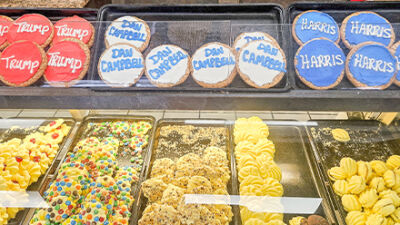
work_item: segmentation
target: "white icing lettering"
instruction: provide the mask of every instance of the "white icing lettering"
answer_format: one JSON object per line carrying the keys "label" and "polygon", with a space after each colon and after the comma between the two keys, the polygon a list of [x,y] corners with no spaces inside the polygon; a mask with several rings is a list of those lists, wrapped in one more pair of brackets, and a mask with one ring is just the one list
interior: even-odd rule
{"label": "white icing lettering", "polygon": [[354,59],[353,66],[358,68],[372,70],[378,72],[385,72],[390,73],[394,72],[394,68],[392,63],[391,62],[387,62],[383,60],[379,59],[377,59],[362,55],[363,54],[356,54]]}
{"label": "white icing lettering", "polygon": [[44,25],[30,24],[26,22],[22,22],[18,23],[14,23],[18,25],[17,31],[18,33],[27,32],[29,33],[38,32],[42,35],[43,35],[50,30],[50,27],[48,25]]}
{"label": "white icing lettering", "polygon": [[85,29],[77,29],[70,27],[69,27],[65,24],[66,25],[59,26],[55,26],[55,27],[57,30],[57,35],[59,36],[68,37],[72,37],[77,38],[81,40],[83,40],[83,38],[89,35],[89,31]]}
{"label": "white icing lettering", "polygon": [[317,30],[320,32],[333,35],[334,34],[336,34],[336,26],[332,24],[327,23],[317,22],[310,20],[309,20],[306,18],[302,18],[301,25],[301,30]]}
{"label": "white icing lettering", "polygon": [[4,36],[7,32],[8,34],[9,28],[9,26],[0,25],[0,36]]}
{"label": "white icing lettering", "polygon": [[368,36],[373,36],[381,38],[391,38],[391,30],[390,28],[386,28],[382,26],[378,25],[361,23],[358,21],[351,21],[351,28],[350,32],[354,34],[360,34]]}
{"label": "white icing lettering", "polygon": [[26,69],[29,70],[29,73],[32,74],[36,71],[34,70],[39,67],[39,61],[35,60],[36,61],[28,60],[22,60],[14,59],[15,57],[13,54],[12,56],[3,58],[0,59],[6,61],[6,67],[7,69],[26,70]]}
{"label": "white icing lettering", "polygon": [[81,69],[83,65],[82,61],[80,59],[64,57],[65,56],[60,56],[60,52],[55,52],[51,53],[47,53],[50,55],[49,63],[48,61],[48,66],[61,67],[69,67],[72,71],[70,72],[74,73],[79,69]]}

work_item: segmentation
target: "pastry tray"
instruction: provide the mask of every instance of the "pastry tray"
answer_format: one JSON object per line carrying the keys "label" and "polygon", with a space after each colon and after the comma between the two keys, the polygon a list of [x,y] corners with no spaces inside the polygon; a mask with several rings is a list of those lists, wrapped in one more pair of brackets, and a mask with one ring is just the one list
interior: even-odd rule
{"label": "pastry tray", "polygon": [[[345,218],[347,214],[341,203],[341,198],[333,192],[333,182],[327,177],[327,172],[331,167],[338,166],[341,158],[346,157],[350,157],[357,161],[358,160],[368,161],[375,160],[385,160],[390,156],[397,153],[399,147],[392,135],[383,124],[377,121],[353,121],[349,120],[337,121],[322,120],[320,121],[312,121],[313,126],[307,126],[307,132],[313,147],[315,156],[319,165],[319,169],[321,170],[322,178],[325,183],[335,207],[336,211],[335,212],[340,224],[345,224]],[[345,143],[337,141],[331,136],[330,129],[335,129],[337,128],[345,129],[349,133],[351,140]]]}
{"label": "pastry tray", "polygon": [[195,83],[191,76],[182,84],[171,88],[159,88],[152,85],[145,75],[132,87],[124,88],[111,88],[104,83],[99,77],[97,69],[98,60],[100,56],[105,49],[104,39],[107,27],[116,19],[122,16],[135,16],[146,21],[150,28],[152,34],[148,48],[143,52],[144,58],[152,48],[164,44],[174,44],[181,47],[191,55],[202,45],[211,42],[221,42],[232,46],[235,39],[241,32],[260,31],[268,33],[278,41],[282,49],[286,52],[286,45],[284,36],[281,25],[284,21],[284,12],[282,6],[275,4],[251,4],[229,5],[215,5],[217,4],[203,5],[149,6],[119,5],[106,5],[99,10],[98,19],[100,21],[95,43],[95,52],[89,73],[94,86],[94,90],[99,91],[133,90],[174,91],[209,91],[214,92],[218,91],[233,92],[283,92],[289,90],[289,84],[285,75],[279,84],[272,88],[266,89],[256,89],[244,83],[238,74],[228,87],[222,88],[205,89]]}
{"label": "pastry tray", "polygon": [[[291,85],[295,89],[304,90],[313,90],[305,85],[298,77],[295,71],[294,62],[294,57],[299,47],[298,43],[293,39],[292,32],[292,24],[295,18],[301,13],[308,10],[317,10],[329,14],[336,22],[340,28],[342,22],[346,17],[352,13],[362,11],[373,11],[384,17],[392,24],[396,38],[394,43],[400,40],[398,36],[400,29],[400,19],[397,15],[400,11],[400,4],[397,2],[344,2],[318,3],[304,2],[302,3],[296,3],[292,4],[287,8],[286,19],[286,23],[288,27],[288,37],[289,41],[287,53],[289,57],[288,68],[288,75]],[[344,76],[344,77],[340,84],[334,88],[329,90],[351,90],[358,89]],[[349,48],[348,50],[340,39],[339,45],[346,56],[349,52]],[[397,86],[393,84],[385,90],[398,90]]]}
{"label": "pastry tray", "polygon": [[[317,167],[317,163],[312,153],[312,149],[307,137],[305,130],[301,122],[297,125],[295,121],[264,121],[269,127],[269,138],[274,144],[276,150],[274,160],[281,169],[282,171],[282,179],[280,183],[283,185],[284,193],[284,197],[322,198],[322,202],[318,209],[314,214],[320,215],[328,220],[329,224],[338,224],[334,214],[333,207],[326,190],[321,179],[321,176]],[[302,216],[307,218],[310,215],[298,214],[284,214],[284,222],[288,225],[290,219],[296,216]],[[235,179],[236,189],[239,190],[239,181]],[[304,207],[299,203],[298,208]],[[232,133],[233,131],[234,125],[232,125]],[[239,222],[242,224],[240,218]]]}
{"label": "pastry tray", "polygon": [[[183,156],[184,154],[191,153],[189,152],[181,153],[183,152],[167,153],[166,155],[160,156],[156,155],[156,151],[158,144],[158,138],[160,134],[160,129],[165,126],[172,125],[191,125],[199,127],[207,127],[226,128],[226,142],[227,156],[230,162],[229,166],[231,170],[231,178],[227,185],[227,190],[230,195],[236,195],[237,193],[236,185],[235,183],[237,179],[236,177],[235,160],[233,153],[232,142],[230,132],[229,125],[228,121],[221,119],[160,119],[157,123],[153,141],[146,164],[146,171],[140,182],[141,183],[150,177],[151,170],[152,168],[152,164],[156,159],[168,157],[174,158]],[[139,219],[140,219],[144,210],[147,205],[147,199],[140,190],[138,200],[135,205],[136,209],[135,211],[134,220],[131,221],[131,225],[137,224]],[[239,221],[239,210],[237,206],[232,206],[233,218],[229,225],[237,225]]]}
{"label": "pastry tray", "polygon": [[[139,182],[145,171],[146,161],[149,154],[149,149],[152,144],[155,127],[155,118],[151,116],[127,116],[101,115],[98,116],[86,116],[80,124],[75,133],[74,138],[68,148],[63,155],[61,162],[56,168],[54,173],[48,176],[44,183],[39,191],[41,195],[45,192],[52,181],[56,179],[60,167],[67,157],[67,153],[72,151],[78,142],[83,139],[89,137],[85,133],[88,123],[92,122],[96,123],[101,122],[107,122],[126,121],[130,122],[139,121],[146,121],[151,123],[152,127],[148,133],[149,137],[148,144],[142,153],[143,157],[143,162],[141,171],[139,175],[139,181],[133,184],[131,191],[136,202],[139,186]],[[129,156],[127,157],[117,157],[117,161],[119,165],[125,165],[129,164]],[[29,222],[33,216],[35,211],[33,208],[29,213],[29,214],[24,221],[25,224],[29,224]],[[133,215],[134,205],[133,203],[131,214]],[[97,137],[105,137],[98,135],[90,135]],[[132,220],[132,216],[130,220]]]}

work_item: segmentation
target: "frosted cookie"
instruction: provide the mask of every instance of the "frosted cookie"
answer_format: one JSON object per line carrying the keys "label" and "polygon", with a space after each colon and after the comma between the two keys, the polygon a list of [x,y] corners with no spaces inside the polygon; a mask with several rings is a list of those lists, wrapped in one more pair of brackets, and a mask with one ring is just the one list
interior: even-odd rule
{"label": "frosted cookie", "polygon": [[[397,61],[397,68],[399,72],[400,70],[400,41],[398,42],[391,47],[391,48],[394,52],[394,55]],[[397,73],[396,78],[394,81],[394,83],[398,86],[400,86],[400,73]]]}
{"label": "frosted cookie", "polygon": [[236,56],[237,66],[238,72],[243,80],[249,85],[258,88],[268,88],[272,87],[280,82],[284,75],[286,71],[286,59],[285,55],[283,51],[277,44],[273,44],[264,40],[257,40],[259,41],[254,41],[247,44],[242,48]]}
{"label": "frosted cookie", "polygon": [[42,75],[47,65],[47,59],[46,55],[44,51],[40,46],[33,42],[29,41],[19,41],[9,45],[0,55],[0,80],[6,84],[10,86],[21,87],[30,85],[39,79]]}
{"label": "frosted cookie", "polygon": [[11,25],[13,20],[10,18],[9,17],[0,15],[0,50],[3,49],[9,44],[7,40],[7,34]]}
{"label": "frosted cookie", "polygon": [[302,82],[312,89],[329,89],[335,87],[340,83],[344,76],[345,62],[346,58],[341,48],[335,43],[327,39],[313,39],[300,47],[295,56],[294,62],[296,73]]}
{"label": "frosted cookie", "polygon": [[177,46],[173,45],[161,45],[151,50],[146,57],[145,64],[146,69],[145,73],[147,77],[153,85],[160,87],[170,87],[178,85],[182,83],[186,80],[189,75],[190,71],[190,58],[187,52],[181,48]]}
{"label": "frosted cookie", "polygon": [[144,61],[143,57],[141,53],[137,48],[132,45],[126,44],[117,44],[110,47],[104,51],[100,57],[98,65],[98,72],[103,81],[109,85],[113,87],[126,87],[130,86],[134,84],[139,80],[143,73],[144,69]]}
{"label": "frosted cookie", "polygon": [[209,43],[202,46],[194,53],[191,60],[192,74],[193,79],[197,82],[200,86],[208,88],[220,88],[228,86],[233,80],[236,74],[236,70],[235,67],[236,63],[235,56],[232,49],[227,45],[217,42],[212,42],[214,43]]}
{"label": "frosted cookie", "polygon": [[63,86],[68,87],[73,85],[83,78],[86,74],[90,61],[90,51],[88,47],[82,42],[76,39],[70,38],[59,41],[51,46],[47,52],[48,65],[45,71],[44,76],[46,80],[50,85],[55,86]]}
{"label": "frosted cookie", "polygon": [[136,17],[130,16],[126,16],[115,19],[107,29],[105,35],[105,43],[107,48],[117,43],[123,43],[132,45],[136,47],[139,51],[143,51],[148,46],[150,39],[151,34],[150,33],[150,29],[146,22]]}
{"label": "frosted cookie", "polygon": [[304,12],[300,14],[294,19],[292,27],[292,34],[295,41],[300,45],[309,41],[316,38],[325,38],[334,42],[339,42],[339,28],[335,20],[331,16],[326,13],[321,12],[316,10],[310,10]]}
{"label": "frosted cookie", "polygon": [[243,46],[252,41],[259,40],[263,40],[267,41],[271,43],[277,43],[277,42],[273,37],[266,33],[262,32],[244,32],[246,33],[241,33],[235,40],[233,46],[233,47],[236,52],[240,52],[239,51]]}
{"label": "frosted cookie", "polygon": [[388,48],[387,48],[382,44],[370,42],[367,42],[352,49],[349,53],[346,60],[346,73],[347,77],[351,82],[355,86],[359,88],[367,88],[384,89],[390,86],[393,82],[398,71],[397,66],[397,61],[395,57]]}
{"label": "frosted cookie", "polygon": [[392,45],[395,39],[395,35],[394,31],[390,22],[383,17],[373,12],[367,11],[353,13],[344,19],[340,28],[340,32],[341,38],[343,42],[347,48],[352,48],[359,44],[366,42],[377,42],[389,47]]}
{"label": "frosted cookie", "polygon": [[94,41],[94,36],[95,30],[93,26],[90,22],[85,19],[75,15],[71,17],[67,17],[56,22],[54,26],[55,32],[53,39],[53,44],[58,42],[66,38],[72,38],[77,39],[81,41],[90,47]]}
{"label": "frosted cookie", "polygon": [[49,19],[42,15],[38,14],[26,14],[16,19],[10,27],[9,31],[7,34],[7,42],[11,43],[22,40],[28,40],[34,42],[42,47],[46,47],[51,41],[53,37],[54,33],[53,25]]}

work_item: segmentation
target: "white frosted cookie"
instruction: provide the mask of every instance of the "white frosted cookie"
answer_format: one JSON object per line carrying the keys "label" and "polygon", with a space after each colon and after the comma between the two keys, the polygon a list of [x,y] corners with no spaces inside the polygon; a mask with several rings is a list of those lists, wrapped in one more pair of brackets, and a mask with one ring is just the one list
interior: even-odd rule
{"label": "white frosted cookie", "polygon": [[203,87],[210,88],[219,88],[224,87],[230,84],[234,78],[236,74],[236,68],[235,70],[236,61],[235,56],[232,49],[227,45],[216,42],[212,42],[214,43],[209,43],[202,46],[193,54],[191,62],[192,70],[192,76],[195,81]]}
{"label": "white frosted cookie", "polygon": [[98,72],[103,81],[109,85],[113,87],[127,87],[132,85],[138,81],[142,75],[144,70],[144,60],[142,55],[140,51],[135,47],[131,45],[127,44],[116,44],[111,46],[103,52],[99,59],[98,68]]}
{"label": "white frosted cookie", "polygon": [[284,75],[286,71],[286,58],[284,53],[282,49],[276,44],[263,40],[259,40],[250,42],[243,47],[236,56],[238,73],[245,82],[251,86],[258,88],[268,88],[272,87],[280,82]]}
{"label": "white frosted cookie", "polygon": [[147,77],[151,83],[159,87],[170,87],[178,85],[182,83],[186,80],[189,75],[190,71],[190,58],[187,52],[181,48],[177,46],[173,45],[161,45],[151,50],[146,57],[145,64],[146,68],[145,72]]}
{"label": "white frosted cookie", "polygon": [[277,42],[273,37],[266,33],[262,32],[246,32],[242,33],[235,39],[233,47],[237,53],[243,46],[252,41],[259,40],[264,40],[273,43],[277,43]]}
{"label": "white frosted cookie", "polygon": [[136,47],[142,52],[148,46],[151,34],[150,29],[146,22],[136,17],[130,16],[125,16],[119,18],[115,20],[109,25],[105,34],[105,43],[107,48],[112,45],[119,43],[123,43],[130,44]]}

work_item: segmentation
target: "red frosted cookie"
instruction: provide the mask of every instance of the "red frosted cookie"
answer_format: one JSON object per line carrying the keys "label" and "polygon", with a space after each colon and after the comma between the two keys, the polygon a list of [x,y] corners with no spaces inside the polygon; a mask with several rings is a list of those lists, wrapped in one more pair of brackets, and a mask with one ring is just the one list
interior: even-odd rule
{"label": "red frosted cookie", "polygon": [[42,47],[46,47],[51,41],[54,33],[53,28],[51,21],[44,16],[39,14],[26,14],[16,19],[10,27],[9,31],[7,35],[7,42],[12,43],[21,40],[27,40],[32,41],[36,43]]}
{"label": "red frosted cookie", "polygon": [[47,53],[48,65],[44,75],[45,79],[53,86],[64,86],[68,87],[71,86],[83,78],[87,72],[90,60],[90,50],[83,42],[72,38],[68,38],[53,44],[50,48]]}
{"label": "red frosted cookie", "polygon": [[1,49],[5,48],[8,44],[7,39],[7,34],[11,25],[13,20],[10,18],[6,16],[0,16],[0,49]]}
{"label": "red frosted cookie", "polygon": [[47,65],[47,60],[46,55],[43,49],[37,44],[33,42],[29,41],[19,41],[9,45],[0,55],[0,80],[6,84],[10,86],[14,86],[18,87],[27,86],[33,83],[39,79],[43,73]]}
{"label": "red frosted cookie", "polygon": [[60,20],[54,25],[55,31],[53,40],[53,44],[62,40],[66,38],[74,38],[78,39],[89,46],[89,47],[93,45],[94,39],[94,33],[95,31],[93,25],[85,19],[81,18],[81,17],[74,15],[75,16],[65,18]]}

